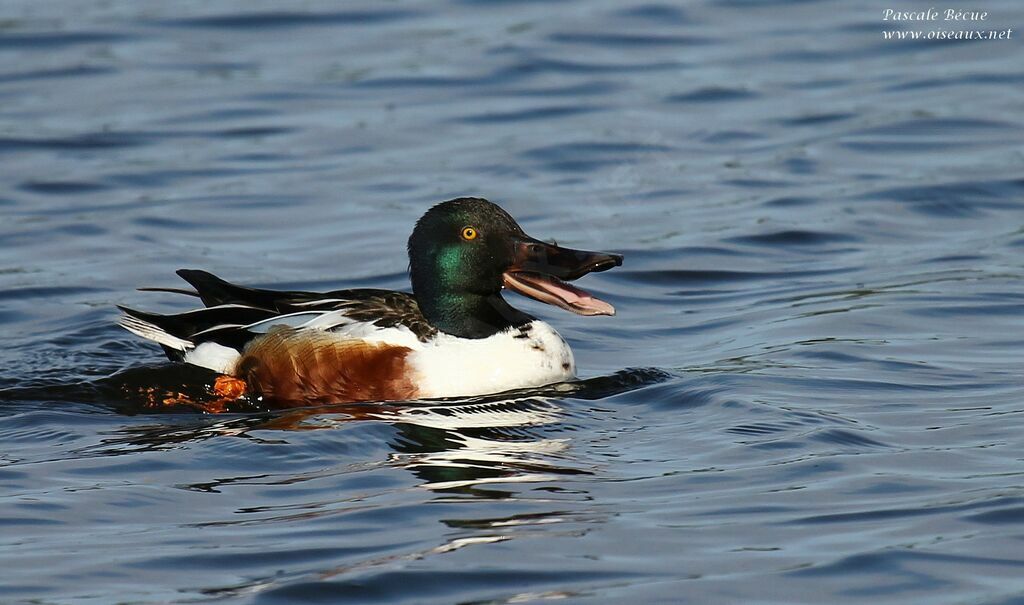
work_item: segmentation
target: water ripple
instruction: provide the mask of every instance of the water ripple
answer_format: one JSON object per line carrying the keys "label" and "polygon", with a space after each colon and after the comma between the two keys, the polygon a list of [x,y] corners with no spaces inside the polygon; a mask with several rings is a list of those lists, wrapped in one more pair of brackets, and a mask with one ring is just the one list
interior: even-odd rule
{"label": "water ripple", "polygon": [[283,29],[299,27],[349,25],[370,25],[413,17],[420,13],[413,11],[393,9],[389,10],[357,10],[330,12],[293,12],[283,11],[238,13],[174,19],[152,22],[148,24],[165,27],[210,28],[216,29],[251,30]]}
{"label": "water ripple", "polygon": [[714,87],[704,87],[689,92],[676,94],[666,97],[666,101],[676,103],[716,103],[754,99],[758,96],[755,92],[748,90],[736,88]]}
{"label": "water ripple", "polygon": [[79,31],[75,32],[52,32],[18,33],[5,32],[0,37],[0,51],[7,50],[33,50],[52,51],[67,47],[94,44],[108,44],[129,41],[135,39],[134,36],[122,33]]}

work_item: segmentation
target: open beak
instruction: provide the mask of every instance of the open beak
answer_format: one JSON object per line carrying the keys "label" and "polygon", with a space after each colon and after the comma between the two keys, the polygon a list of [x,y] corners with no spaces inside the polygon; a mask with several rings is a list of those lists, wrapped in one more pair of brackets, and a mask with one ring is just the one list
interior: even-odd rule
{"label": "open beak", "polygon": [[556,246],[523,235],[515,241],[514,263],[503,275],[504,286],[521,294],[539,301],[554,305],[581,315],[615,315],[615,310],[613,306],[565,282],[577,279],[588,273],[604,271],[622,264],[623,256],[615,254],[575,250]]}

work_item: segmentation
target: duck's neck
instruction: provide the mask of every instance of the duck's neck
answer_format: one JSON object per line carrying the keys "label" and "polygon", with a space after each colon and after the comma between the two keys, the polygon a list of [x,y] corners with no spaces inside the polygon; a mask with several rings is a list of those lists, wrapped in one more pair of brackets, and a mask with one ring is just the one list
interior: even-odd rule
{"label": "duck's neck", "polygon": [[421,311],[428,322],[441,331],[457,337],[476,339],[485,338],[507,329],[528,323],[535,318],[514,308],[504,300],[500,293],[486,295],[436,292],[422,293],[416,288],[415,295]]}

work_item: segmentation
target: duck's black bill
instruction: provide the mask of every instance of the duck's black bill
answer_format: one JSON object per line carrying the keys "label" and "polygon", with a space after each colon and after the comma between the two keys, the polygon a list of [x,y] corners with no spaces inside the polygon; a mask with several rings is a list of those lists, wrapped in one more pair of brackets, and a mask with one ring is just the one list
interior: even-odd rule
{"label": "duck's black bill", "polygon": [[615,315],[615,310],[613,306],[565,282],[577,279],[588,273],[604,271],[622,265],[623,257],[617,254],[576,250],[560,247],[531,238],[525,237],[515,241],[515,259],[512,266],[503,274],[504,286],[528,297],[583,315]]}

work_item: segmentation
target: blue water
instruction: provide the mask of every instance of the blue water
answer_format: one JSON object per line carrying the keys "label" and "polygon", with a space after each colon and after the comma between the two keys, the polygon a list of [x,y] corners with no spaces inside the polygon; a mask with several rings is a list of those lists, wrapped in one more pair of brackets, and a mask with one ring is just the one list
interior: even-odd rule
{"label": "blue water", "polygon": [[[884,2],[807,1],[326,3],[161,3],[7,0],[0,26],[0,603],[506,603],[510,602],[1019,603],[1024,599],[1024,105],[1020,41],[884,41],[882,29],[1024,29],[1024,5],[1008,0],[979,3],[990,14],[985,24],[883,24]],[[459,195],[481,195],[503,204],[532,235],[572,246],[625,253],[625,266],[581,282],[619,310],[615,318],[582,318],[517,297],[514,304],[549,321],[572,343],[584,383],[473,400],[281,414],[159,414],[134,404],[116,386],[128,377],[170,372],[158,349],[115,327],[116,304],[167,311],[184,309],[181,297],[134,291],[138,286],[175,286],[177,267],[204,268],[237,282],[280,288],[406,287],[404,244],[414,221],[430,204]]]}

